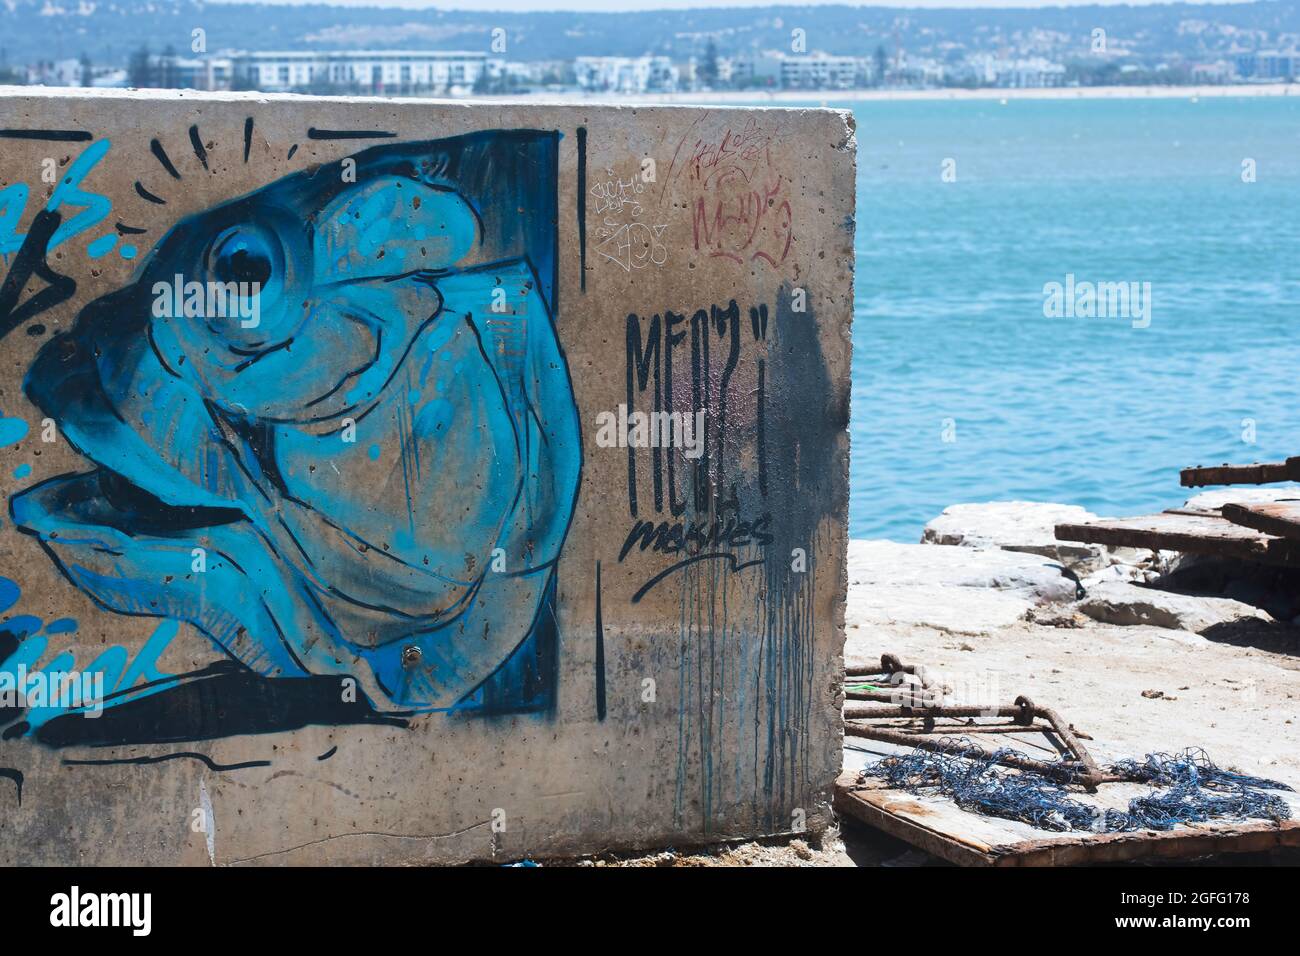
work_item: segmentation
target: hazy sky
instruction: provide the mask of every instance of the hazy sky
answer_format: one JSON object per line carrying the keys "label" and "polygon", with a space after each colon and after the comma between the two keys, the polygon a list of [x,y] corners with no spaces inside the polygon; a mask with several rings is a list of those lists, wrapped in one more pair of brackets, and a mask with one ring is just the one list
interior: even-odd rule
{"label": "hazy sky", "polygon": [[[264,2],[292,4],[321,3],[332,5],[398,7],[413,9],[445,9],[490,11],[503,10],[519,11],[564,10],[599,12],[615,12],[622,10],[670,9],[712,7],[748,7],[778,5],[825,5],[829,0],[785,0],[775,3],[758,0],[260,0]],[[1022,8],[1102,5],[1146,5],[1169,0],[874,0],[864,3],[857,3],[847,0],[849,5],[923,8],[961,8],[1018,7]],[[1217,2],[1246,2],[1246,0],[1217,0]]]}

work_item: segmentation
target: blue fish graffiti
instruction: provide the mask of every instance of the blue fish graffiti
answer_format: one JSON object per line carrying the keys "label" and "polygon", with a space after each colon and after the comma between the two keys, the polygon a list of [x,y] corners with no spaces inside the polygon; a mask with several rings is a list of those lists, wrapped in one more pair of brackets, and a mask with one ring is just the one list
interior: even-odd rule
{"label": "blue fish graffiti", "polygon": [[[488,712],[543,709],[553,702],[557,637],[554,610],[556,565],[573,516],[582,465],[578,415],[568,367],[556,333],[557,132],[510,130],[370,148],[348,159],[284,177],[260,190],[180,221],[141,260],[134,282],[84,307],[73,327],[43,346],[23,382],[26,395],[90,464],[87,470],[50,479],[10,498],[14,525],[37,540],[69,580],[111,613],[189,621],[246,669],[265,678],[351,677],[380,710],[477,709]],[[157,306],[157,290],[179,277],[201,283],[244,283],[260,290],[256,322],[180,314]]]}

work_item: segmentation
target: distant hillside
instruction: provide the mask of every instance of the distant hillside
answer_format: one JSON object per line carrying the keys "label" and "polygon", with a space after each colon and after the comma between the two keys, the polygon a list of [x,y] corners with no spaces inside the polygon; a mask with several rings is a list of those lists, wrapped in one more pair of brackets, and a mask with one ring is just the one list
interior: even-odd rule
{"label": "distant hillside", "polygon": [[509,41],[507,58],[520,60],[567,59],[581,55],[637,55],[653,51],[683,58],[701,51],[710,36],[724,55],[751,49],[788,49],[793,26],[806,30],[809,50],[868,56],[880,45],[943,57],[958,51],[1013,49],[1060,55],[1085,51],[1093,28],[1104,27],[1111,42],[1144,57],[1175,55],[1199,59],[1239,47],[1265,47],[1300,34],[1300,0],[1268,0],[1239,4],[1078,7],[1041,9],[919,10],[845,6],[801,7],[779,6],[663,12],[589,13],[552,12],[494,13],[258,4],[215,4],[181,0],[0,0],[0,49],[10,64],[69,58],[86,53],[97,63],[125,63],[130,52],[146,43],[155,52],[170,47],[183,54],[190,50],[191,29],[206,29],[208,49],[407,48],[489,50],[492,28],[505,27]]}

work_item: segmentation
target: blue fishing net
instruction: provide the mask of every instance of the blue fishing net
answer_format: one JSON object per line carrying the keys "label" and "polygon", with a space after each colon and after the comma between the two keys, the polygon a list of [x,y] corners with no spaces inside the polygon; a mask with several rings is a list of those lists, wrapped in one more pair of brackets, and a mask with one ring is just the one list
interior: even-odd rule
{"label": "blue fishing net", "polygon": [[891,787],[918,794],[940,794],[967,811],[1024,822],[1040,829],[1058,831],[1122,832],[1136,830],[1169,830],[1179,825],[1207,821],[1286,820],[1292,815],[1288,803],[1273,791],[1292,791],[1291,786],[1275,781],[1218,768],[1201,748],[1190,748],[1176,754],[1154,753],[1141,760],[1116,761],[1108,770],[1133,782],[1151,785],[1152,793],[1131,799],[1127,811],[1096,808],[1077,799],[1078,786],[1032,770],[1013,770],[999,765],[1007,757],[1027,759],[1026,754],[1004,747],[981,757],[968,756],[961,750],[973,745],[967,737],[940,739],[938,751],[917,748],[905,755],[884,758],[863,768],[862,775],[883,778]]}

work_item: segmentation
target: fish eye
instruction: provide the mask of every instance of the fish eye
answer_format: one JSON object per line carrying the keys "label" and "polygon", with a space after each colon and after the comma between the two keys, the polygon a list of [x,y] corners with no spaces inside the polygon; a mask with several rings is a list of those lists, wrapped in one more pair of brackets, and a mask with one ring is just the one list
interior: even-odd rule
{"label": "fish eye", "polygon": [[208,303],[203,327],[232,349],[252,350],[283,341],[302,315],[300,311],[288,308],[287,290],[293,287],[295,275],[301,274],[292,249],[292,225],[274,209],[264,209],[237,219],[228,218],[206,233],[212,237],[201,256],[200,270],[205,274]]}
{"label": "fish eye", "polygon": [[265,229],[254,224],[242,224],[228,228],[218,235],[209,248],[207,259],[208,272],[217,282],[254,284],[259,291],[266,292],[282,281],[284,266],[284,251],[277,237]]}

